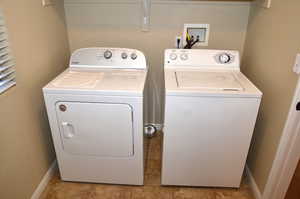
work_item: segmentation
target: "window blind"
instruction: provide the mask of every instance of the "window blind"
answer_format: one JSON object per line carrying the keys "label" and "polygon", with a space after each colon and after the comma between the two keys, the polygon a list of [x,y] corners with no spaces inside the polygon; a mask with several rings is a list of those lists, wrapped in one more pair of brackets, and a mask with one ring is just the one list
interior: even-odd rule
{"label": "window blind", "polygon": [[15,74],[14,61],[10,51],[9,46],[7,31],[5,24],[4,17],[2,12],[0,9],[0,94],[4,92],[16,84],[15,78]]}

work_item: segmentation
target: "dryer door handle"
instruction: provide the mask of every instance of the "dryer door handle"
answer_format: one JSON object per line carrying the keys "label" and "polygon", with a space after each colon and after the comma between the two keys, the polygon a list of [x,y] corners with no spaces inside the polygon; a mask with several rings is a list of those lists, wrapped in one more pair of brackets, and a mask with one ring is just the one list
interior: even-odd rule
{"label": "dryer door handle", "polygon": [[73,137],[74,135],[74,130],[73,125],[67,122],[62,122],[63,137],[66,139],[69,139]]}

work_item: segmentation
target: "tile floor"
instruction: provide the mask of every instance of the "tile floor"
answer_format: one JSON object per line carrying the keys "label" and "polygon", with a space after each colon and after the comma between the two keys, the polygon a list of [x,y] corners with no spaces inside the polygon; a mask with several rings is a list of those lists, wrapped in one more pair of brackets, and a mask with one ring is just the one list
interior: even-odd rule
{"label": "tile floor", "polygon": [[161,149],[161,136],[156,136],[150,141],[149,146],[148,160],[145,173],[145,186],[132,186],[110,185],[100,184],[78,183],[64,182],[59,179],[59,174],[53,177],[41,197],[41,199],[253,199],[246,177],[244,179],[240,189],[220,188],[203,188],[181,187],[166,187],[160,186],[160,177],[161,155],[160,153]]}

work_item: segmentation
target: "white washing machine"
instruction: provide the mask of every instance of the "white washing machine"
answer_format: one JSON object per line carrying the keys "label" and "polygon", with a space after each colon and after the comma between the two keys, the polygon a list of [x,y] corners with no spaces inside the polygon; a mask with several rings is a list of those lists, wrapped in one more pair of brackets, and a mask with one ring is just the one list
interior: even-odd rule
{"label": "white washing machine", "polygon": [[217,187],[239,187],[245,164],[249,147],[255,124],[262,94],[240,71],[239,53],[235,51],[211,50],[191,50],[169,49],[165,51],[165,85],[166,91],[165,110],[165,124],[163,137],[162,182],[163,185],[202,186]]}
{"label": "white washing machine", "polygon": [[145,157],[143,129],[143,110],[144,90],[147,73],[146,60],[144,54],[138,50],[117,48],[87,48],[75,51],[72,55],[70,61],[70,67],[47,85],[43,89],[45,100],[60,172],[62,180],[69,181],[122,184],[143,185],[144,161]]}

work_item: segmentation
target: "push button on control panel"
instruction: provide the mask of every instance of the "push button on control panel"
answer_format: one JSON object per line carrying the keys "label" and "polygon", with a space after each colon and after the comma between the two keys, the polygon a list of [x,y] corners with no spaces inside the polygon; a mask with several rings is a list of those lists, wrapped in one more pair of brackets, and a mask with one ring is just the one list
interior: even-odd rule
{"label": "push button on control panel", "polygon": [[110,59],[112,56],[112,52],[110,50],[106,50],[104,53],[104,58],[106,59]]}
{"label": "push button on control panel", "polygon": [[175,53],[171,53],[169,57],[171,60],[176,60],[177,59],[177,55]]}
{"label": "push button on control panel", "polygon": [[188,60],[188,54],[184,53],[183,52],[180,56],[180,59],[184,61]]}
{"label": "push button on control panel", "polygon": [[132,53],[131,56],[132,61],[133,60],[137,59],[137,54],[136,53]]}
{"label": "push button on control panel", "polygon": [[123,52],[121,55],[122,59],[127,59],[128,56],[126,52]]}

